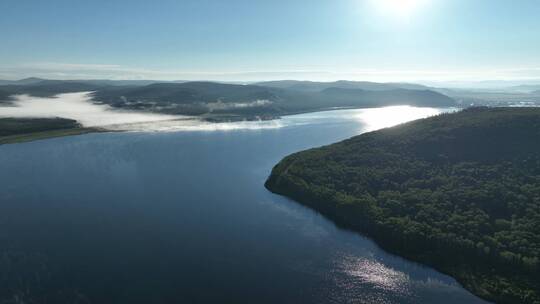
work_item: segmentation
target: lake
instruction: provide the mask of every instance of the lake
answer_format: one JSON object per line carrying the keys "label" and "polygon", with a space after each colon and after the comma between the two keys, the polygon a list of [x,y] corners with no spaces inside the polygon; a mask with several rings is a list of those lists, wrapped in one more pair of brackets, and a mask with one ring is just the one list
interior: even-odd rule
{"label": "lake", "polygon": [[372,241],[358,234],[339,228],[319,214],[286,198],[270,193],[263,185],[273,166],[286,155],[305,149],[332,143],[367,131],[435,113],[440,110],[405,107],[393,107],[384,109],[331,111],[283,117],[280,122],[256,123],[204,131],[100,133],[0,146],[0,303],[384,303],[485,303],[462,288],[451,278],[431,269],[384,252]]}

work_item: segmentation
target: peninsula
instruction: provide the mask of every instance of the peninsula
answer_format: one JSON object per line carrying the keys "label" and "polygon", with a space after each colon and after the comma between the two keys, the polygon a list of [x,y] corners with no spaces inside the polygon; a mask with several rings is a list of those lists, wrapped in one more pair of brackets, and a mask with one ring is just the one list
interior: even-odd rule
{"label": "peninsula", "polygon": [[471,108],[457,113],[441,115],[361,135],[335,144],[290,155],[276,165],[266,183],[266,187],[273,192],[287,196],[320,212],[341,226],[361,232],[371,237],[383,248],[412,260],[431,266],[456,278],[463,286],[479,296],[497,303],[540,303],[540,239],[538,235],[540,218],[540,108]]}

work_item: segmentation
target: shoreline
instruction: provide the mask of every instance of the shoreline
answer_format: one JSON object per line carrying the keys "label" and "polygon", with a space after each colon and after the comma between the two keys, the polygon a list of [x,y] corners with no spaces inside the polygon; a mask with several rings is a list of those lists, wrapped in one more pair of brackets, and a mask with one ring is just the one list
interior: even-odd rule
{"label": "shoreline", "polygon": [[52,138],[72,136],[93,133],[98,133],[113,132],[108,130],[100,128],[76,128],[72,129],[62,129],[34,132],[12,135],[4,136],[0,136],[0,145],[12,144],[30,142],[39,140],[43,140]]}
{"label": "shoreline", "polygon": [[[479,298],[490,303],[498,303],[496,298],[491,294],[484,290],[475,288],[474,282],[477,280],[473,273],[469,273],[470,279],[468,280],[456,275],[451,271],[429,260],[409,254],[395,246],[391,244],[383,238],[378,238],[376,229],[371,229],[367,228],[371,224],[366,224],[364,228],[350,223],[342,218],[333,208],[325,208],[318,204],[316,198],[310,199],[301,194],[294,194],[294,191],[289,192],[278,187],[269,178],[264,185],[267,190],[273,193],[284,197],[294,202],[311,209],[320,214],[338,227],[358,234],[371,240],[380,248],[388,253],[402,258],[408,261],[416,263],[424,267],[428,267],[434,270],[450,277],[456,281],[460,286]],[[369,220],[365,218],[366,222]]]}
{"label": "shoreline", "polygon": [[[511,186],[526,178],[537,178],[538,141],[531,140],[539,133],[533,126],[539,120],[540,111],[510,108],[475,108],[455,113],[436,116],[390,128],[365,133],[334,144],[298,152],[285,157],[274,166],[264,185],[271,192],[286,197],[319,213],[338,226],[361,234],[371,239],[385,251],[432,268],[455,279],[460,285],[481,299],[498,303],[540,303],[538,295],[538,260],[534,254],[534,218],[525,213],[534,203],[528,200],[536,195],[524,187],[518,188]],[[489,193],[490,186],[499,188],[505,192],[498,195],[487,194],[484,202],[478,198],[477,193]],[[523,254],[524,248],[516,245],[516,238],[530,247],[531,256]],[[523,221],[521,225],[502,225],[509,216],[516,221]],[[508,208],[502,217],[493,206]],[[511,196],[523,198],[515,202],[508,202]],[[463,224],[455,227],[456,221]]]}

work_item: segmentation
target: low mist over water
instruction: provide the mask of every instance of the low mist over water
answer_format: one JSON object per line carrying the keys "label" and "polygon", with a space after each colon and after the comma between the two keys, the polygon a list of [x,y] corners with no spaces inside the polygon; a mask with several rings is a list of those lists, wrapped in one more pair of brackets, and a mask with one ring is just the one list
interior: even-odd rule
{"label": "low mist over water", "polygon": [[131,111],[115,109],[108,105],[94,103],[89,92],[59,94],[53,98],[36,97],[25,95],[15,96],[15,101],[11,104],[0,107],[0,117],[52,117],[57,117],[73,119],[78,121],[85,127],[99,127],[116,131],[205,131],[251,129],[269,129],[283,127],[279,121],[245,121],[226,123],[212,123],[203,121],[196,117],[179,115],[170,115],[154,113]]}
{"label": "low mist over water", "polygon": [[107,105],[93,103],[91,99],[90,93],[86,92],[61,94],[53,98],[44,98],[25,95],[20,95],[16,96],[12,106],[0,107],[0,116],[9,117],[58,117],[74,119],[78,121],[85,127],[92,127],[147,122],[163,121],[186,117],[167,115],[116,110]]}

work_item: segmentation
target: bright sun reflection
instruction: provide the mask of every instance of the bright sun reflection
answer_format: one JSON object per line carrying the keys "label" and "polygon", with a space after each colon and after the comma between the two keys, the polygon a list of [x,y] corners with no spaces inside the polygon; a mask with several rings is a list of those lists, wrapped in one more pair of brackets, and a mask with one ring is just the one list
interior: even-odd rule
{"label": "bright sun reflection", "polygon": [[407,19],[411,18],[413,14],[423,7],[429,0],[371,0],[372,4],[380,13],[385,15],[389,15],[396,18]]}
{"label": "bright sun reflection", "polygon": [[389,303],[384,299],[385,291],[391,294],[405,296],[410,295],[411,290],[411,280],[409,276],[403,272],[389,267],[375,260],[359,257],[346,255],[340,258],[338,268],[348,275],[353,280],[346,280],[342,283],[344,288],[348,289],[357,287],[364,285],[370,286],[379,291],[383,291],[382,297],[375,302],[370,301],[367,303]]}
{"label": "bright sun reflection", "polygon": [[408,106],[392,106],[386,107],[360,110],[360,113],[356,115],[356,118],[366,125],[364,131],[372,131],[393,126],[410,121],[436,115],[442,112],[440,109],[432,108],[420,108]]}

